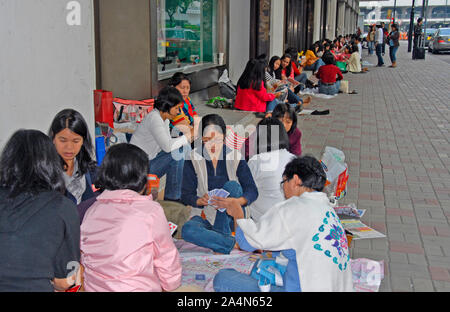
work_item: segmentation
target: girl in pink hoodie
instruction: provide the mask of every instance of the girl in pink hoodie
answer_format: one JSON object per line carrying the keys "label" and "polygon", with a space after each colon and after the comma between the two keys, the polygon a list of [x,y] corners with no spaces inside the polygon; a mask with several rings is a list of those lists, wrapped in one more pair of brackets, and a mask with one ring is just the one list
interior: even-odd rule
{"label": "girl in pink hoodie", "polygon": [[150,292],[171,291],[177,289],[181,283],[182,269],[178,251],[174,244],[169,230],[169,226],[162,207],[149,196],[143,196],[147,181],[148,164],[148,157],[146,153],[136,146],[128,144],[119,144],[110,148],[100,168],[96,185],[104,192],[97,197],[96,201],[87,211],[81,226],[81,261],[84,268],[84,287],[87,292]]}

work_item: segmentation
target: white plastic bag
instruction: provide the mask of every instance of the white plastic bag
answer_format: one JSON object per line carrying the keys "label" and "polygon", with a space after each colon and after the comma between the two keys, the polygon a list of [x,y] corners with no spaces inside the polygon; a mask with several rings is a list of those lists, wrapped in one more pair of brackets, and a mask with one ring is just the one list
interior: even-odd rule
{"label": "white plastic bag", "polygon": [[345,163],[345,154],[340,150],[336,148],[327,146],[324,151],[321,161],[327,176],[327,179],[331,184],[337,181],[339,175],[343,173],[347,169],[347,165]]}

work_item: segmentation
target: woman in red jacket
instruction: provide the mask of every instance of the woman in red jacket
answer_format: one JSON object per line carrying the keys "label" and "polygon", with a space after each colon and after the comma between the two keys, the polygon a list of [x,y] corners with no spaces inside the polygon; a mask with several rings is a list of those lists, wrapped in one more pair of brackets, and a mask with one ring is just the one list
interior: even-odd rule
{"label": "woman in red jacket", "polygon": [[251,59],[247,64],[245,69],[238,82],[237,87],[237,93],[235,101],[235,108],[242,110],[262,113],[265,112],[270,114],[279,102],[277,99],[282,93],[268,93],[265,87],[265,63],[261,60]]}

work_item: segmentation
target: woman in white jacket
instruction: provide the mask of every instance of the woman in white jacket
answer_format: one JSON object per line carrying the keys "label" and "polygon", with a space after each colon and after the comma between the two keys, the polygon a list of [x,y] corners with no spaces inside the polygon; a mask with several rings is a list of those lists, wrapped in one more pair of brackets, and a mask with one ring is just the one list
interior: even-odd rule
{"label": "woman in white jacket", "polygon": [[259,193],[259,197],[249,207],[250,217],[257,223],[263,214],[276,204],[284,201],[284,195],[279,184],[282,179],[282,175],[285,167],[296,156],[288,151],[289,147],[289,138],[284,126],[277,118],[268,118],[260,121],[256,130],[256,137],[254,141],[257,154],[250,159],[248,164]]}
{"label": "woman in white jacket", "polygon": [[[244,219],[241,207],[232,203],[227,206],[227,213],[237,219],[236,241],[242,249],[249,251],[262,250],[281,251],[282,262],[286,262],[286,270],[282,279],[278,278],[276,285],[272,286],[272,291],[285,291],[326,292],[353,291],[353,286],[349,252],[347,239],[340,221],[330,204],[326,194],[322,193],[326,179],[326,175],[320,163],[314,157],[306,156],[291,161],[286,167],[283,174],[282,188],[287,199],[271,208],[257,223],[250,219]],[[259,292],[258,281],[251,276],[229,269],[223,269],[214,277],[214,289],[218,292]],[[225,206],[226,204],[217,199],[218,204]]]}

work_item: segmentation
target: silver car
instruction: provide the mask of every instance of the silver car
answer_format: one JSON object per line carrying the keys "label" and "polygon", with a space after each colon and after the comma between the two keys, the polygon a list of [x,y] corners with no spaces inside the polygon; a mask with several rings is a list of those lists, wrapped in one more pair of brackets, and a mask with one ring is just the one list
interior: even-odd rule
{"label": "silver car", "polygon": [[444,51],[450,51],[450,28],[440,28],[438,29],[437,29],[432,39],[429,44],[428,48],[429,52],[436,53],[438,53]]}

